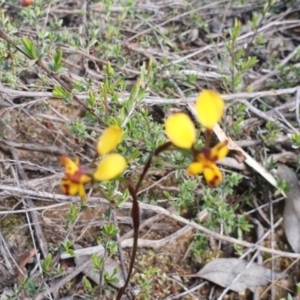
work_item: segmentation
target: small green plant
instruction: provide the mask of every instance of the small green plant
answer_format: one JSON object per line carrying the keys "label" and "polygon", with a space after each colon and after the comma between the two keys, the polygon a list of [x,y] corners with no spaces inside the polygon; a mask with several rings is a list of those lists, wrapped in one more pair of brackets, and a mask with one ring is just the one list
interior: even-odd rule
{"label": "small green plant", "polygon": [[191,252],[196,259],[197,260],[201,262],[203,259],[203,255],[209,248],[208,242],[206,238],[200,232],[199,234],[195,234],[191,247]]}
{"label": "small green plant", "polygon": [[99,257],[95,254],[93,254],[91,258],[92,258],[93,268],[98,271],[99,271],[103,268],[104,264],[104,259],[101,257]]}
{"label": "small green plant", "polygon": [[286,194],[289,192],[290,188],[290,183],[288,181],[279,179],[277,181],[277,188],[275,192],[275,196],[278,195],[282,194],[282,192]]}
{"label": "small green plant", "polygon": [[73,204],[70,205],[70,206],[68,215],[66,219],[64,219],[65,226],[67,229],[70,228],[70,227],[76,220],[78,216],[79,210],[77,206]]}
{"label": "small green plant", "polygon": [[20,280],[19,279],[19,284],[16,292],[19,296],[20,295],[23,293],[24,293],[29,296],[33,296],[36,291],[38,290],[38,286],[35,281],[34,278],[30,277],[25,277]]}
{"label": "small green plant", "polygon": [[22,41],[22,45],[21,48],[28,57],[32,59],[37,59],[41,58],[41,53],[37,48],[33,42],[28,38],[27,37],[23,37]]}
{"label": "small green plant", "polygon": [[71,102],[71,93],[64,88],[65,87],[59,86],[54,86],[53,92],[52,92],[54,97],[64,99],[65,102],[70,104]]}
{"label": "small green plant", "polygon": [[238,137],[242,132],[242,127],[241,125],[244,120],[245,120],[246,114],[246,105],[242,103],[237,103],[237,104],[230,106],[227,111],[228,115],[231,115],[233,119],[233,121],[231,125],[228,129],[229,135],[233,138]]}
{"label": "small green plant", "polygon": [[74,243],[74,241],[72,240],[65,240],[62,245],[63,247],[63,252],[68,254],[72,256],[76,255],[75,254],[74,250],[70,248],[73,247]]}
{"label": "small green plant", "polygon": [[267,121],[265,127],[266,129],[266,133],[265,133],[261,136],[264,143],[268,145],[269,145],[275,142],[278,137],[278,136],[280,129],[280,124],[277,122],[275,122]]}
{"label": "small green plant", "polygon": [[300,146],[300,134],[296,133],[294,134],[288,134],[288,136],[290,139],[292,143],[292,147],[295,149],[298,149]]}
{"label": "small green plant", "polygon": [[151,298],[151,291],[153,287],[153,280],[156,274],[160,273],[160,269],[156,267],[150,267],[145,270],[140,275],[137,281],[141,290],[139,296],[141,300],[150,300]]}
{"label": "small green plant", "polygon": [[74,121],[69,121],[68,120],[67,125],[71,133],[75,136],[83,139],[87,137],[87,132],[85,124],[83,120],[82,119],[78,119]]}
{"label": "small green plant", "polygon": [[63,68],[62,57],[63,54],[62,49],[60,49],[58,50],[53,52],[53,59],[48,65],[49,70],[56,73],[62,73],[66,71],[67,70],[64,66]]}
{"label": "small green plant", "polygon": [[247,220],[245,215],[237,213],[240,205],[239,203],[233,205],[223,200],[225,196],[225,198],[230,195],[234,193],[234,188],[238,185],[241,180],[241,176],[234,173],[227,177],[223,185],[213,190],[205,188],[203,194],[203,200],[204,202],[202,208],[207,210],[208,214],[208,217],[206,222],[208,227],[214,230],[222,226],[225,233],[229,235],[235,232],[239,238],[242,238],[243,232],[247,232],[250,230],[251,226]]}
{"label": "small green plant", "polygon": [[41,263],[42,271],[47,274],[48,273],[51,271],[52,259],[52,255],[53,254],[49,253],[48,254],[45,258]]}
{"label": "small green plant", "polygon": [[198,190],[199,181],[190,179],[186,179],[180,183],[179,186],[179,190],[178,199],[177,201],[173,201],[172,204],[176,209],[179,213],[180,209],[187,209],[191,207],[192,207],[195,202],[195,192],[197,188]]}
{"label": "small green plant", "polygon": [[94,272],[95,273],[100,275],[100,281],[99,279],[100,285],[100,293],[101,293],[103,289],[110,289],[110,284],[115,284],[119,282],[118,273],[118,269],[113,269],[113,271],[109,273],[109,272],[105,270],[105,258],[103,257],[99,257],[93,253],[92,258],[92,264]]}
{"label": "small green plant", "polygon": [[244,47],[238,46],[238,39],[241,33],[241,22],[237,19],[235,19],[233,27],[228,30],[228,34],[230,35],[230,39],[225,43],[226,49],[230,58],[229,65],[229,70],[231,74],[230,76],[223,76],[223,82],[224,86],[233,92],[237,92],[241,91],[246,88],[244,81],[244,78],[248,71],[255,66],[258,61],[256,57],[246,55],[247,51]]}
{"label": "small green plant", "polygon": [[117,276],[118,274],[118,269],[117,271],[116,267],[110,275],[107,271],[104,271],[103,275],[104,279],[107,284],[114,284],[119,283],[119,280]]}

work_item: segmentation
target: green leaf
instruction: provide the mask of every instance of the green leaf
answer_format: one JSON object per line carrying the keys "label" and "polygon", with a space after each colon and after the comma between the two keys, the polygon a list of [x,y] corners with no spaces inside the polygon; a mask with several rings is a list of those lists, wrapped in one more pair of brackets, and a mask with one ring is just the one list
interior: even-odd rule
{"label": "green leaf", "polygon": [[48,272],[50,271],[50,267],[52,262],[52,254],[50,253],[48,253],[46,257],[42,263],[42,268],[44,272]]}
{"label": "green leaf", "polygon": [[56,66],[61,66],[62,60],[62,49],[57,50],[59,51],[54,51],[54,56],[53,54],[54,61]]}
{"label": "green leaf", "polygon": [[88,280],[86,276],[83,276],[82,281],[84,289],[88,292],[91,292],[92,290],[92,285],[90,281]]}
{"label": "green leaf", "polygon": [[75,256],[75,251],[73,249],[69,249],[65,252],[72,256]]}
{"label": "green leaf", "polygon": [[113,284],[116,283],[114,284],[119,283],[119,279],[116,277],[112,278],[109,280],[110,285],[111,284]]}
{"label": "green leaf", "polygon": [[94,92],[90,91],[89,91],[89,95],[86,101],[87,105],[89,108],[93,108],[96,104],[96,94]]}
{"label": "green leaf", "polygon": [[22,49],[26,54],[26,55],[32,59],[37,59],[38,57],[38,52],[36,47],[31,41],[28,37],[23,37],[22,40]]}
{"label": "green leaf", "polygon": [[58,98],[62,98],[65,97],[66,93],[66,91],[60,86],[54,86],[53,92],[52,92],[54,96]]}
{"label": "green leaf", "polygon": [[53,92],[52,93],[54,97],[59,98],[70,98],[70,92],[66,91],[63,87],[59,86],[54,86]]}
{"label": "green leaf", "polygon": [[102,268],[104,262],[102,258],[99,258],[96,254],[92,254],[91,260],[92,259],[93,266],[95,269],[99,269]]}

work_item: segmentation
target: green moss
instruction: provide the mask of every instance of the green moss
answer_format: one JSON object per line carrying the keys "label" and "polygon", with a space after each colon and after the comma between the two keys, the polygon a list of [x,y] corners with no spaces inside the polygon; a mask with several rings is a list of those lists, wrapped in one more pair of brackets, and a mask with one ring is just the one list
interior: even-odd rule
{"label": "green moss", "polygon": [[13,228],[21,225],[22,223],[22,217],[19,215],[10,215],[6,217],[5,218],[0,220],[0,227],[1,229],[6,228]]}

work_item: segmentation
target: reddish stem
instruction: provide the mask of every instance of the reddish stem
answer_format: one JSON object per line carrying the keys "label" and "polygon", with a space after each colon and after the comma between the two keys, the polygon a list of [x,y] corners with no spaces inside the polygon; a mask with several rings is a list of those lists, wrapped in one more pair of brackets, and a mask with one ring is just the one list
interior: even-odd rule
{"label": "reddish stem", "polygon": [[205,134],[205,148],[209,148],[211,140],[212,132],[212,130],[208,128],[207,127]]}

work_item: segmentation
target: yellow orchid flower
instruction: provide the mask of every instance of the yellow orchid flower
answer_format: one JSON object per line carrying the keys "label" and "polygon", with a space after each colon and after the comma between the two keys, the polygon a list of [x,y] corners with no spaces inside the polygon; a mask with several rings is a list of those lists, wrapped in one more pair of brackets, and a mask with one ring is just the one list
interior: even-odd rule
{"label": "yellow orchid flower", "polygon": [[102,158],[97,167],[95,172],[93,174],[93,179],[97,181],[101,181],[110,180],[116,177],[122,173],[125,169],[127,165],[125,158],[121,155],[116,153],[108,154],[110,152],[115,149],[120,142],[123,136],[123,132],[121,128],[113,125],[104,130],[98,141],[97,146],[97,151],[98,155],[107,155]]}
{"label": "yellow orchid flower", "polygon": [[[218,144],[212,148],[205,147],[198,152],[194,147],[196,140],[196,129],[190,117],[184,113],[175,113],[165,120],[165,131],[167,136],[174,145],[180,148],[189,149],[192,151],[194,158],[193,162],[188,166],[187,171],[189,175],[203,174],[204,178],[209,185],[214,186],[218,185],[222,180],[222,174],[221,172],[215,163],[220,159],[225,157],[228,153],[227,141]],[[209,133],[215,124],[221,120],[224,108],[224,102],[216,92],[209,90],[204,90],[199,96],[196,101],[196,110],[199,123],[206,128]],[[209,144],[209,138],[205,141]]]}
{"label": "yellow orchid flower", "polygon": [[91,177],[88,173],[87,169],[82,166],[80,166],[78,157],[75,161],[72,160],[68,157],[64,155],[60,157],[61,164],[65,167],[65,174],[67,179],[74,183],[78,183],[85,184],[91,181]]}
{"label": "yellow orchid flower", "polygon": [[220,170],[215,163],[219,160],[227,156],[229,150],[227,146],[229,141],[225,141],[219,143],[211,149],[205,148],[199,151],[194,151],[194,161],[189,165],[187,169],[187,173],[191,175],[203,174],[205,180],[210,186],[214,187],[221,183],[223,178],[222,179],[222,174]]}
{"label": "yellow orchid flower", "polygon": [[104,130],[97,143],[97,153],[102,156],[105,155],[101,160],[93,174],[84,167],[79,164],[79,159],[73,160],[66,156],[61,156],[60,160],[65,169],[65,175],[61,182],[61,188],[64,194],[73,196],[78,194],[83,201],[86,199],[86,194],[84,185],[94,180],[99,181],[111,180],[123,172],[127,164],[125,158],[121,155],[116,153],[108,154],[110,152],[115,149],[122,139],[123,133],[122,129],[117,126],[111,126]]}
{"label": "yellow orchid flower", "polygon": [[60,156],[60,160],[62,164],[65,168],[65,176],[62,180],[61,184],[61,188],[64,194],[73,196],[78,194],[82,200],[85,200],[86,196],[84,185],[90,182],[91,182],[92,178],[88,173],[88,171],[84,167],[79,165],[79,158],[74,161],[69,158],[70,157],[64,156]]}
{"label": "yellow orchid flower", "polygon": [[75,183],[70,180],[66,177],[64,177],[61,182],[61,188],[64,194],[66,195],[73,196],[78,194],[83,201],[86,199],[86,194],[85,189],[83,184],[79,183]]}

